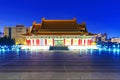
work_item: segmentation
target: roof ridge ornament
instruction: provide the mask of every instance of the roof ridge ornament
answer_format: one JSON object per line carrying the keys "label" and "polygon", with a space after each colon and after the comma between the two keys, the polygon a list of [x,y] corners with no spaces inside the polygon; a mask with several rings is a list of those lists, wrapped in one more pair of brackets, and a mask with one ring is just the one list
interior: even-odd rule
{"label": "roof ridge ornament", "polygon": [[33,25],[36,24],[36,20],[35,22],[34,20]]}
{"label": "roof ridge ornament", "polygon": [[77,20],[75,16],[73,19],[75,22]]}
{"label": "roof ridge ornament", "polygon": [[43,22],[45,19],[45,17],[43,17],[42,20]]}
{"label": "roof ridge ornament", "polygon": [[86,25],[86,22],[82,22],[82,25]]}

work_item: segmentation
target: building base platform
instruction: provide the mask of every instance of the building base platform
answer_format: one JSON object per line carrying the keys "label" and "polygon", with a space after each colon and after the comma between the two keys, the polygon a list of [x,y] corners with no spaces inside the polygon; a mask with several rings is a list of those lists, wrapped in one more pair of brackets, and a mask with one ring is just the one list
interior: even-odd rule
{"label": "building base platform", "polygon": [[87,49],[98,49],[98,47],[96,46],[32,46],[22,45],[21,48],[22,49],[37,50],[35,49],[44,50],[74,50]]}

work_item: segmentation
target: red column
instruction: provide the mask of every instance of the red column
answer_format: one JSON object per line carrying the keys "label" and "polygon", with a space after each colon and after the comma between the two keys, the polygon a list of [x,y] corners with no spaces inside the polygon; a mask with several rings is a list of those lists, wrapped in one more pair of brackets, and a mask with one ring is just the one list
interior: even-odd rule
{"label": "red column", "polygon": [[39,46],[40,42],[38,38],[36,41],[36,45]]}
{"label": "red column", "polygon": [[47,45],[47,39],[45,39],[45,45]]}
{"label": "red column", "polygon": [[38,39],[39,41],[39,45],[41,45],[41,43],[40,39]]}
{"label": "red column", "polygon": [[30,40],[27,40],[26,38],[26,45],[30,45]]}
{"label": "red column", "polygon": [[73,39],[71,39],[71,45],[73,45]]}
{"label": "red column", "polygon": [[78,41],[78,45],[80,45],[80,38]]}
{"label": "red column", "polygon": [[85,47],[86,40],[84,38],[84,45]]}
{"label": "red column", "polygon": [[91,46],[92,40],[89,41],[89,42]]}
{"label": "red column", "polygon": [[29,45],[31,45],[31,40],[29,40]]}
{"label": "red column", "polygon": [[54,45],[54,37],[53,39],[53,47]]}
{"label": "red column", "polygon": [[80,43],[82,47],[82,44],[83,40],[81,38]]}
{"label": "red column", "polygon": [[65,45],[65,38],[64,40],[64,47]]}
{"label": "red column", "polygon": [[79,45],[81,46],[82,42],[81,39],[79,39],[78,44]]}

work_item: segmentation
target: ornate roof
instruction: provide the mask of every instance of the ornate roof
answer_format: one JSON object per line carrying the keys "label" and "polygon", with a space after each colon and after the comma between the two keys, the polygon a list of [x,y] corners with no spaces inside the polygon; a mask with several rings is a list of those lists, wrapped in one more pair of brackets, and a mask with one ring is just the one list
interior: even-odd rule
{"label": "ornate roof", "polygon": [[69,20],[47,20],[44,18],[43,17],[41,23],[39,23],[33,22],[32,28],[29,34],[42,35],[81,35],[88,34],[87,27],[86,29],[86,24],[83,22],[82,24],[78,24],[76,20],[76,18]]}

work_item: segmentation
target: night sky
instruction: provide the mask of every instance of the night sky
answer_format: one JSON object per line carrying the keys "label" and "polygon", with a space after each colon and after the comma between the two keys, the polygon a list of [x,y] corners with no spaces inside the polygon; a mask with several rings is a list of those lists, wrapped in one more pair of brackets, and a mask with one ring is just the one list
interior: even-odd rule
{"label": "night sky", "polygon": [[88,31],[94,33],[107,33],[109,37],[120,37],[120,0],[1,0],[0,3],[0,31],[2,31],[3,33],[4,26],[14,26],[17,24],[23,24],[26,26],[31,26],[33,21],[35,21],[39,23],[41,22],[41,18],[44,17],[47,19],[72,19],[75,17],[77,18],[77,22],[79,23],[86,22]]}

